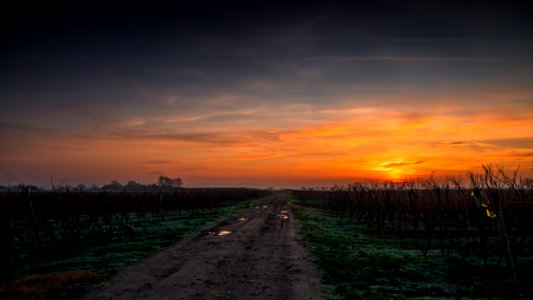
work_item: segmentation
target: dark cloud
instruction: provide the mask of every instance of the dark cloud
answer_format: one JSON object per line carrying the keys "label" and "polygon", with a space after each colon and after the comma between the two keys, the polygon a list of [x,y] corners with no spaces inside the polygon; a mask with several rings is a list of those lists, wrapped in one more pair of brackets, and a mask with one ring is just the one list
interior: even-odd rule
{"label": "dark cloud", "polygon": [[503,59],[493,58],[469,57],[450,57],[428,56],[320,56],[316,57],[308,57],[288,59],[276,59],[259,61],[257,62],[274,63],[304,63],[315,62],[338,63],[361,62],[394,62],[417,63],[450,63],[454,62],[458,63],[473,62],[482,63],[499,62]]}
{"label": "dark cloud", "polygon": [[452,142],[444,142],[440,143],[440,145],[451,146],[455,146],[464,145],[473,144],[469,142],[459,141],[454,141]]}
{"label": "dark cloud", "polygon": [[482,142],[489,144],[505,148],[520,148],[533,149],[533,135],[532,137],[516,138],[501,139],[485,140]]}
{"label": "dark cloud", "polygon": [[136,139],[150,141],[155,141],[159,140],[168,141],[182,142],[197,143],[203,143],[221,145],[225,145],[239,143],[245,140],[242,138],[232,136],[228,136],[224,134],[210,133],[201,133],[165,134],[155,134],[133,135],[124,133],[122,134],[116,134],[111,136],[115,138]]}
{"label": "dark cloud", "polygon": [[4,132],[5,133],[9,132],[26,133],[30,132],[37,133],[46,133],[51,131],[45,129],[36,127],[19,124],[0,121],[0,132]]}
{"label": "dark cloud", "polygon": [[[526,29],[532,27],[525,17],[527,11],[522,5],[493,2],[470,4],[428,4],[421,1],[392,2],[376,1],[350,5],[322,4],[289,5],[261,4],[248,5],[221,3],[209,5],[177,4],[129,5],[77,3],[65,5],[36,5],[26,16],[22,6],[17,13],[23,15],[6,22],[13,38],[2,51],[2,67],[0,73],[0,102],[19,112],[29,110],[56,109],[59,114],[101,122],[111,122],[115,112],[125,106],[146,113],[157,112],[157,102],[167,97],[179,95],[177,103],[181,112],[204,108],[205,99],[225,93],[249,97],[251,103],[267,101],[273,104],[291,101],[320,105],[341,93],[362,96],[361,92],[343,89],[321,93],[320,88],[355,84],[376,86],[382,89],[394,85],[409,85],[438,92],[438,86],[467,86],[486,85],[488,81],[530,83],[533,45]],[[248,85],[254,82],[268,82],[269,89]],[[514,35],[506,34],[513,29]]]}
{"label": "dark cloud", "polygon": [[120,131],[116,131],[111,134],[97,137],[89,136],[86,137],[82,136],[77,137],[83,139],[83,138],[120,139],[136,140],[157,141],[169,141],[189,143],[209,144],[222,146],[226,145],[234,145],[248,142],[261,141],[270,141],[270,142],[278,140],[278,134],[264,131],[223,131],[201,132],[197,133],[191,132],[167,134],[123,130]]}
{"label": "dark cloud", "polygon": [[529,152],[515,153],[514,153],[509,156],[516,157],[529,158],[533,158],[533,151],[527,151]]}
{"label": "dark cloud", "polygon": [[480,152],[485,152],[490,151],[494,148],[494,144],[490,143],[486,141],[456,141],[454,142],[442,142],[438,144],[439,146],[450,147],[456,147],[466,149],[468,149]]}

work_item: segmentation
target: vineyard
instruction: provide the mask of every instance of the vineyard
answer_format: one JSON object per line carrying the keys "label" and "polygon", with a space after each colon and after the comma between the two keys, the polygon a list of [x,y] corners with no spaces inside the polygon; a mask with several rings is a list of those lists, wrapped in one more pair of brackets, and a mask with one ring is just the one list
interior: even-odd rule
{"label": "vineyard", "polygon": [[[117,272],[150,256],[195,233],[204,232],[203,238],[218,236],[211,230],[198,231],[208,224],[249,224],[246,217],[236,217],[246,209],[248,217],[261,216],[263,223],[250,222],[250,231],[258,234],[240,242],[238,234],[230,234],[235,246],[242,242],[244,251],[252,247],[251,241],[267,236],[265,224],[271,224],[271,237],[279,237],[280,227],[273,221],[295,222],[303,240],[322,271],[321,283],[330,299],[425,298],[484,298],[525,299],[533,297],[533,193],[530,181],[517,178],[517,172],[508,177],[502,169],[485,166],[485,174],[467,174],[467,184],[453,176],[440,181],[432,177],[397,183],[359,184],[316,190],[307,189],[275,192],[271,197],[259,198],[274,193],[266,190],[239,188],[183,188],[162,183],[148,187],[135,186],[136,190],[121,189],[105,190],[62,190],[42,191],[26,186],[0,193],[0,298],[73,299],[81,297],[93,283],[109,280]],[[270,247],[259,247],[244,256],[261,251],[271,254]],[[258,257],[269,263],[270,258],[263,253]],[[292,274],[285,269],[275,274]],[[218,250],[197,246],[208,252]],[[240,268],[242,262],[235,260],[235,266]]]}
{"label": "vineyard", "polygon": [[499,198],[502,210],[505,214],[505,222],[508,233],[516,249],[522,251],[533,248],[533,228],[529,225],[533,224],[533,190],[476,190],[477,197],[472,196],[474,189],[444,189],[440,188],[428,189],[373,189],[363,188],[355,191],[293,191],[294,197],[309,205],[314,205],[338,217],[351,219],[376,235],[392,237],[412,237],[414,245],[422,250],[424,254],[436,249],[444,255],[449,255],[454,252],[467,253],[474,251],[481,251],[486,255],[501,250],[495,215],[494,200]]}
{"label": "vineyard", "polygon": [[[479,259],[485,272],[493,265],[502,266],[508,290],[503,295],[501,289],[497,292],[481,292],[477,294],[472,291],[473,296],[489,297],[507,295],[518,297],[519,281],[527,286],[522,287],[521,291],[527,290],[531,295],[531,285],[526,283],[533,278],[531,272],[523,274],[524,265],[520,263],[522,258],[529,261],[533,254],[533,190],[512,178],[505,176],[502,170],[496,172],[489,166],[483,175],[469,174],[470,184],[465,187],[452,178],[439,184],[432,178],[401,183],[386,183],[382,185],[356,185],[330,190],[294,190],[293,195],[299,205],[319,210],[348,224],[355,224],[354,231],[348,236],[356,236],[361,233],[367,236],[393,242],[401,241],[401,249],[418,251],[417,255],[425,258],[439,256],[450,261],[458,257],[463,260]],[[443,294],[447,297],[457,297],[453,294]],[[311,239],[315,232],[310,232]],[[314,226],[321,226],[320,222]]]}
{"label": "vineyard", "polygon": [[[186,232],[193,231],[204,223],[224,215],[226,208],[242,206],[247,200],[263,196],[270,192],[255,189],[239,188],[164,188],[142,192],[120,191],[37,191],[30,188],[22,188],[18,191],[0,193],[0,278],[4,283],[30,272],[39,272],[49,271],[46,265],[64,255],[64,260],[74,255],[90,254],[90,266],[101,264],[100,268],[115,268],[122,257],[117,259],[112,252],[123,253],[131,250],[137,260],[181,238]],[[76,270],[84,266],[74,262],[67,266],[59,268],[55,271]],[[44,269],[40,271],[41,265],[45,265]]]}

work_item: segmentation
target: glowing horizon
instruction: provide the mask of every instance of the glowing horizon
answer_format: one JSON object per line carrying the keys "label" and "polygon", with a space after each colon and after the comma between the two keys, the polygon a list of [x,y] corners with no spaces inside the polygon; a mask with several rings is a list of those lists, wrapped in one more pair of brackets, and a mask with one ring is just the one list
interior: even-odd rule
{"label": "glowing horizon", "polygon": [[[523,176],[531,176],[532,154],[531,150],[533,126],[529,106],[516,103],[512,106],[506,97],[515,97],[506,93],[500,98],[494,97],[493,103],[485,102],[488,107],[476,107],[478,100],[469,105],[445,101],[430,106],[423,104],[416,108],[387,109],[374,106],[318,109],[298,107],[279,108],[283,114],[299,116],[299,120],[291,128],[283,122],[296,122],[282,117],[273,117],[278,113],[272,108],[258,109],[251,113],[232,110],[233,114],[260,118],[262,122],[253,122],[247,117],[237,118],[230,122],[226,120],[224,130],[212,125],[202,129],[200,116],[174,121],[171,116],[153,116],[122,121],[114,126],[112,132],[90,135],[76,135],[59,131],[41,131],[29,128],[12,128],[12,132],[25,131],[25,135],[17,135],[11,146],[18,150],[2,157],[2,167],[25,170],[12,176],[32,182],[46,183],[50,173],[74,183],[105,183],[111,180],[126,181],[154,182],[158,175],[180,176],[188,186],[209,185],[229,185],[275,186],[326,185],[364,180],[399,180],[429,175],[434,171],[441,176],[480,170],[482,164],[493,163],[511,170],[520,165]],[[194,132],[164,129],[169,124],[178,124],[178,128],[195,128]],[[495,109],[498,103],[506,103],[507,109]]]}

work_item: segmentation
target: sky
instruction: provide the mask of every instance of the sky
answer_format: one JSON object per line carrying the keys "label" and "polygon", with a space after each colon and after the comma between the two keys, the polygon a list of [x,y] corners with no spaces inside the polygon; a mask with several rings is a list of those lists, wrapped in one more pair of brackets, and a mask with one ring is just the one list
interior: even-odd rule
{"label": "sky", "polygon": [[491,163],[512,170],[519,166],[523,177],[533,177],[533,12],[527,1],[391,1],[377,0],[335,4],[232,2],[201,2],[190,4],[150,1],[143,5],[130,2],[75,1],[33,4],[25,3],[2,11],[0,38],[0,185],[18,181],[41,185],[49,184],[51,175],[72,185],[134,180],[145,183],[155,182],[159,175],[182,178],[185,186],[235,186],[274,187],[329,186],[367,180],[404,180],[433,173],[439,176],[463,174],[467,171],[480,171],[481,165]]}

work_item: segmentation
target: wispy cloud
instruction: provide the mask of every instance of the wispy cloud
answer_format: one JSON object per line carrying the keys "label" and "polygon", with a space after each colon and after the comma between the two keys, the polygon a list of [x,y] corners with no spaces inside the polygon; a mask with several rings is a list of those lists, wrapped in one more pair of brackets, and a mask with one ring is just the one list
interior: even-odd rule
{"label": "wispy cloud", "polygon": [[[154,174],[174,174],[182,177],[188,182],[216,182],[216,177],[235,182],[244,177],[254,182],[275,181],[276,177],[291,182],[315,182],[350,181],[358,178],[393,179],[428,174],[433,170],[450,173],[478,167],[481,163],[494,162],[508,167],[533,165],[530,113],[532,90],[528,88],[500,87],[467,88],[460,84],[442,87],[358,81],[354,78],[345,79],[328,78],[329,73],[310,64],[301,68],[281,66],[280,74],[287,71],[291,76],[237,78],[212,85],[209,78],[203,86],[196,82],[158,89],[146,83],[153,101],[146,103],[133,91],[133,101],[121,100],[118,110],[111,105],[100,105],[105,97],[96,100],[93,107],[89,94],[79,107],[64,99],[48,107],[44,102],[36,111],[14,105],[8,113],[0,113],[0,134],[6,142],[0,147],[0,171],[16,174],[15,170],[23,170],[28,176],[45,177],[52,171],[63,170],[71,178],[96,178],[106,174],[113,174],[113,179],[153,180]],[[323,57],[339,67],[351,69],[340,62],[340,57]],[[369,61],[396,61],[389,57],[372,57]],[[80,170],[91,175],[83,177]],[[363,57],[351,57],[356,61]]]}
{"label": "wispy cloud", "polygon": [[274,58],[264,58],[250,59],[251,62],[267,64],[274,63],[278,64],[285,63],[333,63],[382,62],[422,63],[497,63],[511,60],[494,57],[475,57],[431,56],[311,56],[309,57]]}
{"label": "wispy cloud", "polygon": [[426,162],[424,161],[417,161],[415,162],[406,162],[392,163],[388,163],[382,166],[385,168],[389,168],[400,167],[411,165],[416,165]]}
{"label": "wispy cloud", "polygon": [[302,58],[302,61],[333,62],[402,62],[411,62],[415,63],[432,62],[494,62],[500,59],[491,58],[491,59],[475,57],[449,57],[427,56],[319,56],[317,57]]}
{"label": "wispy cloud", "polygon": [[484,142],[491,144],[501,147],[508,148],[514,148],[533,149],[533,136],[524,136],[526,137],[512,138],[488,139]]}
{"label": "wispy cloud", "polygon": [[168,164],[172,162],[171,160],[147,160],[149,161],[145,161],[144,163],[150,165],[161,165]]}

